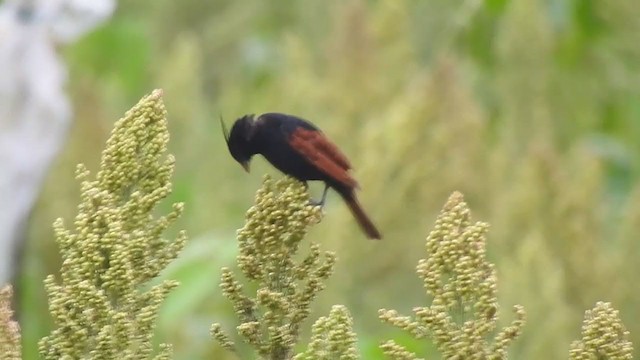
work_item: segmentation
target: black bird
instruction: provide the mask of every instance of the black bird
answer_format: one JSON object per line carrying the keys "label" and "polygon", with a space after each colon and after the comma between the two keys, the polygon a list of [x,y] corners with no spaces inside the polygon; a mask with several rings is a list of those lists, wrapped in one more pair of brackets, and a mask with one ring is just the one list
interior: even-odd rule
{"label": "black bird", "polygon": [[349,173],[351,167],[350,163],[343,153],[314,125],[307,121],[295,116],[278,113],[266,113],[256,117],[252,115],[246,115],[236,120],[229,133],[221,119],[224,134],[230,152],[234,159],[240,163],[248,173],[249,165],[252,155],[261,154],[275,167],[284,173],[304,182],[315,180],[324,181],[325,187],[322,198],[317,205],[324,205],[328,188],[332,188],[339,193],[346,203],[365,234],[372,239],[381,239],[381,234],[363,210],[357,199],[355,194],[358,184]]}

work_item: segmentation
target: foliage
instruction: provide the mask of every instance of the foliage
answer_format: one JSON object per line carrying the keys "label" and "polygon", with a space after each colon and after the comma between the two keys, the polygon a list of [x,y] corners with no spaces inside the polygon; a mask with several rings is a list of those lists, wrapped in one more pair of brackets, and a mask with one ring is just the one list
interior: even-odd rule
{"label": "foliage", "polygon": [[[523,304],[529,316],[525,333],[511,347],[511,356],[520,359],[564,358],[586,310],[599,300],[615,303],[622,319],[633,318],[639,305],[640,287],[634,286],[639,270],[640,176],[640,48],[638,44],[640,9],[633,0],[590,1],[532,0],[443,1],[387,0],[231,1],[227,0],[199,1],[142,0],[121,2],[113,22],[86,42],[67,49],[75,120],[70,142],[51,173],[30,225],[21,281],[16,286],[21,313],[25,359],[37,359],[37,340],[50,331],[42,278],[60,268],[49,225],[57,217],[73,218],[79,201],[72,173],[78,161],[96,169],[101,146],[118,115],[138,98],[141,90],[161,86],[170,112],[171,152],[179,158],[169,202],[188,202],[190,213],[179,221],[195,237],[186,247],[203,250],[202,258],[219,259],[219,249],[230,252],[235,248],[234,233],[264,172],[275,173],[266,162],[254,161],[252,175],[245,174],[229,157],[218,124],[219,114],[229,120],[246,113],[280,111],[298,114],[313,121],[348,154],[361,187],[360,200],[386,236],[377,245],[362,241],[356,226],[336,196],[330,194],[322,223],[312,228],[308,238],[341,255],[330,284],[315,301],[309,318],[324,316],[333,303],[345,304],[354,318],[360,347],[370,360],[384,358],[376,349],[378,339],[394,337],[395,330],[371,316],[381,307],[407,312],[425,297],[413,270],[422,253],[424,235],[448,194],[459,189],[478,216],[493,225],[487,255],[500,275],[500,305]],[[219,349],[211,349],[208,329],[213,319],[228,324],[235,315],[214,286],[207,296],[178,287],[173,294],[187,306],[188,322],[164,322],[159,331],[173,343],[176,359],[235,358]],[[626,323],[632,342],[640,341],[640,321]],[[198,276],[221,277],[211,266]],[[222,266],[233,267],[233,255],[224,257]],[[215,247],[196,243],[214,241]]]}
{"label": "foliage", "polygon": [[[520,335],[525,321],[525,313],[522,306],[515,306],[516,319],[508,326],[499,331],[494,337],[490,338],[491,333],[495,331],[499,313],[497,298],[497,276],[493,265],[486,260],[486,235],[488,224],[480,222],[471,224],[470,211],[461,194],[456,192],[452,194],[436,221],[435,227],[428,236],[426,243],[426,257],[420,260],[417,270],[427,292],[432,298],[431,306],[414,308],[415,319],[407,316],[401,316],[394,310],[380,310],[379,316],[384,321],[408,331],[417,339],[431,338],[444,358],[485,359],[507,359],[507,346]],[[408,350],[393,341],[387,341],[382,347],[386,354],[395,359],[417,359]]]}
{"label": "foliage", "polygon": [[13,313],[11,306],[13,291],[11,285],[5,285],[0,291],[0,353],[3,359],[10,360],[17,360],[21,359],[21,342],[20,328],[17,322],[12,319]]}
{"label": "foliage", "polygon": [[[222,269],[221,289],[226,298],[230,300],[241,323],[237,327],[238,333],[253,349],[261,359],[291,359],[293,348],[299,341],[302,322],[309,316],[311,302],[325,286],[325,281],[332,273],[335,261],[335,253],[329,252],[321,253],[318,244],[311,244],[309,253],[299,262],[294,261],[300,245],[310,225],[319,221],[320,215],[319,208],[309,204],[309,198],[304,186],[297,180],[286,178],[275,183],[267,176],[264,180],[263,186],[256,195],[256,203],[247,213],[245,226],[238,231],[239,254],[237,260],[239,268],[255,289],[255,296],[248,295],[232,271],[227,268]],[[225,349],[237,352],[236,346],[222,330],[220,324],[213,324],[211,333]]]}
{"label": "foliage", "polygon": [[[165,157],[168,135],[165,110],[159,89],[144,98],[117,122],[102,154],[101,165],[95,180],[89,180],[89,171],[82,165],[78,167],[78,178],[81,182],[81,200],[72,230],[65,229],[62,219],[55,221],[54,228],[63,262],[59,283],[53,275],[46,278],[45,287],[49,296],[49,307],[55,326],[50,335],[42,339],[39,345],[41,354],[46,359],[77,358],[114,359],[139,359],[152,358],[153,348],[151,340],[159,307],[169,291],[177,286],[177,282],[165,281],[146,289],[151,281],[174,259],[185,244],[186,236],[182,232],[174,242],[163,238],[162,233],[182,214],[183,204],[175,204],[170,214],[157,218],[152,215],[153,208],[171,192],[170,178],[175,163],[172,156]],[[163,344],[155,359],[169,359],[171,352],[170,345]]]}
{"label": "foliage", "polygon": [[603,359],[619,360],[628,359],[633,359],[633,346],[629,340],[629,332],[626,330],[619,317],[619,312],[613,308],[610,303],[602,302],[598,302],[593,309],[586,311],[582,329],[582,339],[572,342],[569,359],[574,360]]}
{"label": "foliage", "polygon": [[334,305],[328,316],[319,318],[313,325],[311,340],[306,351],[295,356],[293,360],[355,360],[360,358],[357,351],[356,344],[357,340],[356,335],[353,331],[353,320],[347,308],[341,305]]}

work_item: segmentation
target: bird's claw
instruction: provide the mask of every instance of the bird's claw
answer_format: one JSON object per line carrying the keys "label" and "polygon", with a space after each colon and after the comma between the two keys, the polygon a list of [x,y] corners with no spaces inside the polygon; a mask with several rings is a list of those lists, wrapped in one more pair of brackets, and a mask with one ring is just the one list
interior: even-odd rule
{"label": "bird's claw", "polygon": [[323,209],[325,204],[324,201],[321,201],[310,199],[308,203],[311,206],[317,206]]}

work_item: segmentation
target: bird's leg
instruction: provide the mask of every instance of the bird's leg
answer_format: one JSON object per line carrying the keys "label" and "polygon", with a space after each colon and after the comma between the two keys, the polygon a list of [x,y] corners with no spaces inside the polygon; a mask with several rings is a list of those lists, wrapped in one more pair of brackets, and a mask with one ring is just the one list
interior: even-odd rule
{"label": "bird's leg", "polygon": [[310,202],[311,204],[317,206],[324,207],[325,202],[329,187],[325,182],[325,186],[322,197],[320,201],[316,201],[312,200]]}
{"label": "bird's leg", "polygon": [[325,187],[323,193],[322,198],[320,202],[320,205],[323,207],[325,203],[326,198],[328,191],[329,187],[325,182]]}

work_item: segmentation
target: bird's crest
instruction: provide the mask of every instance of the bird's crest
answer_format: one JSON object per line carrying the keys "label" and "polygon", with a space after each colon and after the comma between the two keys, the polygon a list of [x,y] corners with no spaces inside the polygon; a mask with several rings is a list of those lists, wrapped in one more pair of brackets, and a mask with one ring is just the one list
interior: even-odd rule
{"label": "bird's crest", "polygon": [[225,124],[221,115],[220,116],[220,121],[223,134],[227,145],[229,144],[229,132]]}

